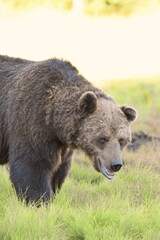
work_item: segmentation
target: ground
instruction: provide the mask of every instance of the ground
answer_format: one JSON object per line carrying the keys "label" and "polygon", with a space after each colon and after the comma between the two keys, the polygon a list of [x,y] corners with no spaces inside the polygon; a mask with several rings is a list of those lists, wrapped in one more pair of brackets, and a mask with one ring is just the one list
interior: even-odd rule
{"label": "ground", "polygon": [[151,136],[147,134],[142,131],[138,131],[140,132],[134,132],[132,135],[132,141],[129,145],[128,143],[127,149],[130,150],[134,150],[134,151],[139,149],[142,146],[148,143],[149,143],[153,146],[152,147],[159,143],[160,141],[160,137],[157,137]]}

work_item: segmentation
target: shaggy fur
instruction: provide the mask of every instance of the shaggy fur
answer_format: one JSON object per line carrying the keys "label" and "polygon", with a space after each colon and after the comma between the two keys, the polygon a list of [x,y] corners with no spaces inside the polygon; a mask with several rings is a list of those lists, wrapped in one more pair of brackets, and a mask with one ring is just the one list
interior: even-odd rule
{"label": "shaggy fur", "polygon": [[[4,56],[0,56],[0,164],[4,164],[9,162],[10,170],[10,178],[20,199],[25,197],[26,201],[31,201],[38,202],[40,199],[47,203],[56,191],[60,189],[70,168],[73,149],[78,147],[85,151],[91,158],[95,169],[99,171],[97,159],[102,158],[105,165],[109,168],[112,160],[120,158],[121,152],[121,148],[120,139],[124,139],[123,146],[130,140],[130,130],[129,123],[136,118],[136,112],[132,108],[122,107],[118,106],[112,99],[99,89],[96,88],[79,74],[76,68],[66,61],[55,59],[37,62]],[[98,139],[105,139],[105,146],[101,146]]]}

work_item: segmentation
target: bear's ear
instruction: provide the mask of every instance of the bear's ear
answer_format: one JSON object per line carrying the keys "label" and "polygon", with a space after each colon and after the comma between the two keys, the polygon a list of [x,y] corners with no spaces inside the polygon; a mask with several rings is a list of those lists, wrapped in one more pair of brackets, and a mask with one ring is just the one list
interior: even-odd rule
{"label": "bear's ear", "polygon": [[96,111],[97,107],[97,98],[95,94],[93,92],[89,91],[84,93],[83,93],[79,99],[78,103],[78,107],[79,111],[83,114],[91,114]]}
{"label": "bear's ear", "polygon": [[128,121],[130,122],[136,120],[138,114],[137,113],[135,109],[130,107],[124,106],[122,106],[121,109],[124,113],[127,118]]}

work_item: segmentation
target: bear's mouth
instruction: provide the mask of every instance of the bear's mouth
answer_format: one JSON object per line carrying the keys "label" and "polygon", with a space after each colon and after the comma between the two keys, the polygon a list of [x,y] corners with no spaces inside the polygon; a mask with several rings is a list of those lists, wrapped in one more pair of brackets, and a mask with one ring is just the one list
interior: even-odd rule
{"label": "bear's mouth", "polygon": [[106,168],[101,162],[102,161],[98,160],[99,164],[99,169],[102,173],[104,176],[110,180],[112,180],[115,174],[116,173],[110,173]]}

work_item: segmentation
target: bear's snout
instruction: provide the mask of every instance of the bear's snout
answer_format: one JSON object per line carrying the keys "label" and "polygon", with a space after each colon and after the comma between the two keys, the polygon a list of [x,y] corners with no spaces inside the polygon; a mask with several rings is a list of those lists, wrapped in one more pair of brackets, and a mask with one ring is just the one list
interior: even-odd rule
{"label": "bear's snout", "polygon": [[111,180],[114,177],[115,173],[119,171],[123,165],[123,162],[121,160],[117,161],[113,161],[110,165],[111,166],[107,168],[101,160],[99,158],[98,163],[99,169],[102,174],[107,178]]}
{"label": "bear's snout", "polygon": [[111,163],[111,168],[113,172],[118,172],[121,168],[123,164],[121,161],[115,161]]}

